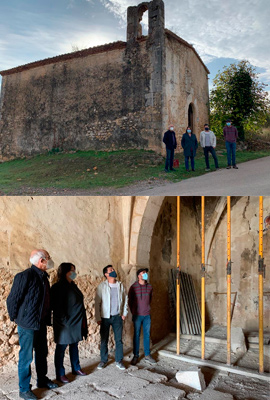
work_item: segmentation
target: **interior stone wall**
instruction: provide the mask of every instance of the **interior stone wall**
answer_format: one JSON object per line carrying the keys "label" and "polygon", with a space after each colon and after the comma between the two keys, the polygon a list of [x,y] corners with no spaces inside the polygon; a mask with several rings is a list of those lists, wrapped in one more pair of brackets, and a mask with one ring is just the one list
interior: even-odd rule
{"label": "interior stone wall", "polygon": [[2,197],[0,203],[0,252],[1,266],[6,268],[13,273],[21,271],[29,265],[29,254],[33,248],[44,248],[49,251],[57,266],[64,261],[69,261],[75,264],[80,274],[88,274],[94,278],[99,277],[102,273],[102,269],[105,265],[113,263],[118,269],[124,261],[124,248],[122,202],[115,197],[29,197]]}
{"label": "interior stone wall", "polygon": [[[232,306],[236,298],[233,311],[232,326],[241,327],[245,332],[258,331],[258,265],[259,197],[231,197],[231,237],[232,280],[231,291],[238,294],[231,293]],[[176,198],[166,197],[161,208],[153,231],[150,256],[150,280],[153,285],[154,293],[152,308],[152,340],[157,341],[175,329],[175,316],[170,314],[169,283],[169,273],[172,268],[176,268]],[[205,203],[206,275],[205,279],[206,289],[206,320],[207,326],[216,325],[226,325],[226,274],[227,252],[227,218],[226,197],[205,197]],[[199,304],[201,292],[201,197],[181,197],[180,236],[180,260],[181,270],[188,273],[192,276]],[[266,267],[266,276],[264,280],[264,331],[270,331],[270,285],[269,272]],[[267,267],[270,262],[270,231],[269,227],[264,230],[264,261]],[[270,214],[270,197],[264,197],[264,218]]]}
{"label": "interior stone wall", "polygon": [[[150,256],[150,281],[153,286],[152,317],[152,339],[154,342],[159,340],[175,329],[175,316],[172,312],[170,305],[169,285],[171,269],[176,269],[177,265],[176,253],[177,251],[177,227],[176,223],[177,217],[177,212],[176,197],[166,197],[160,210],[153,232]],[[181,197],[180,227],[180,258],[181,270],[190,274],[193,278],[197,294],[199,294],[198,276],[200,272],[200,259],[199,246],[200,240],[198,223],[195,204],[195,199],[191,197]]]}
{"label": "interior stone wall", "polygon": [[[142,232],[132,225],[133,217],[138,224],[137,207],[133,211],[134,199],[123,197],[23,197],[2,197],[0,203],[0,362],[17,361],[19,347],[16,325],[9,320],[6,308],[6,299],[10,290],[14,275],[29,266],[29,254],[33,248],[44,248],[49,251],[57,267],[63,260],[75,263],[78,273],[77,283],[84,295],[89,327],[89,338],[80,344],[81,353],[86,355],[99,352],[99,330],[94,318],[94,298],[96,287],[102,280],[102,270],[105,265],[112,264],[116,267],[119,278],[126,286],[127,291],[136,278],[136,260],[129,264],[129,244],[135,250],[136,243],[131,239],[135,231],[138,244],[140,235],[152,236],[149,242],[149,255],[150,281],[154,290],[152,306],[152,341],[156,342],[175,329],[174,315],[170,314],[169,283],[169,274],[171,269],[176,267],[177,228],[176,223],[176,197],[167,197],[153,202],[157,222],[143,226]],[[232,292],[237,292],[233,314],[232,325],[241,327],[247,331],[258,331],[258,233],[259,197],[232,197]],[[207,321],[211,324],[226,325],[226,290],[226,241],[227,235],[226,198],[205,197],[206,243],[206,301]],[[201,197],[181,197],[180,241],[180,258],[181,270],[192,275],[197,295],[200,302],[201,232]],[[269,270],[267,267],[264,282],[264,329],[269,332],[270,310],[270,289]],[[264,255],[266,267],[270,265],[270,226],[264,226]],[[126,346],[132,346],[133,331],[130,313],[125,324],[123,339]],[[270,214],[270,197],[264,197],[264,217]],[[52,329],[49,328],[48,338],[51,352],[54,350]],[[150,211],[144,203],[148,198],[139,198],[143,209]],[[50,272],[51,283],[55,282],[56,269]],[[109,345],[113,348],[112,338]]]}
{"label": "interior stone wall", "polygon": [[[6,307],[6,302],[15,274],[25,269],[30,265],[29,260],[30,251],[34,248],[44,248],[48,250],[54,260],[56,268],[62,262],[67,261],[75,264],[78,274],[76,281],[84,295],[89,331],[87,341],[81,342],[80,347],[81,354],[86,355],[99,352],[99,329],[94,317],[94,298],[97,285],[103,280],[102,270],[105,265],[112,264],[116,267],[120,280],[126,281],[126,277],[122,267],[124,260],[124,244],[123,231],[125,211],[123,211],[121,198],[111,197],[30,197],[2,197],[0,201],[0,322],[0,366],[8,362],[17,362],[19,349],[16,323],[10,322]],[[130,345],[132,333],[130,322],[126,322],[123,336],[125,345]],[[54,351],[53,335],[52,328],[48,328],[48,341],[50,352]],[[49,272],[51,284],[56,281],[56,269]],[[110,348],[113,349],[113,341],[111,337],[110,342]]]}
{"label": "interior stone wall", "polygon": [[[232,262],[231,287],[231,291],[236,293],[236,295],[232,294],[231,298],[232,304],[235,299],[235,306],[233,311],[232,324],[234,326],[240,327],[246,331],[258,331],[258,272],[259,224],[259,197],[242,197],[240,198],[232,198],[231,215],[231,256]],[[216,229],[211,247],[209,252],[208,265],[206,271],[206,301],[209,318],[212,324],[226,325],[226,287],[227,237],[227,211],[225,206],[224,211],[216,225]],[[266,276],[264,280],[264,330],[270,332],[270,281],[269,277],[270,251],[270,229],[265,229],[263,237],[264,253],[264,261],[266,265]],[[270,214],[270,197],[264,197],[264,218]]]}

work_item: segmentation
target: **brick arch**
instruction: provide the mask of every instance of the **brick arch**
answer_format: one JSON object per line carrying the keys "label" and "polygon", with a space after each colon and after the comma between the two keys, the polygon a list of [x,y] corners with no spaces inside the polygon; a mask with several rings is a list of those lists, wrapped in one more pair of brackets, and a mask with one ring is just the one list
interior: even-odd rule
{"label": "brick arch", "polygon": [[130,256],[129,263],[135,265],[148,267],[149,265],[150,251],[151,247],[152,237],[154,226],[165,197],[166,196],[137,196],[135,202],[133,209],[132,218],[130,241],[130,250],[129,252]]}

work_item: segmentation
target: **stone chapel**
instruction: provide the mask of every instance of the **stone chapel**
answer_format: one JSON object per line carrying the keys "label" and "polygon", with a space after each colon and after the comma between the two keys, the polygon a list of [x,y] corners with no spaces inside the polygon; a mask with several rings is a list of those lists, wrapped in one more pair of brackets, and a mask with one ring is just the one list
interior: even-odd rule
{"label": "stone chapel", "polygon": [[[97,150],[146,149],[161,153],[163,149],[162,137],[169,124],[174,124],[178,142],[189,124],[197,136],[209,118],[208,101],[208,76],[209,72],[193,46],[164,27],[164,1],[154,0],[127,9],[127,42],[120,41],[86,49],[30,63],[0,72],[2,76],[2,86],[0,104],[0,159],[5,160],[28,155],[43,153],[52,149],[75,150]],[[141,19],[148,10],[148,35],[142,35]]]}

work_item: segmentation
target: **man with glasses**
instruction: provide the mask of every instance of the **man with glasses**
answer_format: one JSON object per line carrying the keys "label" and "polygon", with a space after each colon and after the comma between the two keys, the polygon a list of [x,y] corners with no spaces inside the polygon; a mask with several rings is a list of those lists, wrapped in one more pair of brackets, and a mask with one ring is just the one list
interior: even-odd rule
{"label": "man with glasses", "polygon": [[12,288],[7,300],[7,305],[8,311],[11,321],[15,321],[18,326],[18,331],[20,348],[18,365],[19,385],[19,396],[26,400],[38,399],[31,390],[30,379],[31,381],[31,365],[33,358],[33,350],[35,350],[35,363],[37,375],[37,387],[42,388],[52,389],[59,386],[47,377],[47,356],[48,352],[47,341],[47,325],[51,325],[50,288],[47,271],[55,266],[48,252],[43,249],[36,249],[31,252],[30,259],[31,267],[17,274],[14,279]]}

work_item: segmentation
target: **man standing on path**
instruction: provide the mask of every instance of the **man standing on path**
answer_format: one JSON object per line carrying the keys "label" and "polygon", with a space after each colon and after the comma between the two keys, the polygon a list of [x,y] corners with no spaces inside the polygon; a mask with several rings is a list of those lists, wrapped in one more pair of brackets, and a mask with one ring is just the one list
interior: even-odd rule
{"label": "man standing on path", "polygon": [[164,144],[165,142],[166,148],[166,157],[165,168],[165,172],[173,171],[177,171],[173,168],[174,152],[175,148],[176,150],[177,144],[177,143],[173,125],[170,125],[169,130],[165,132],[163,139]]}
{"label": "man standing on path", "polygon": [[227,156],[227,169],[230,169],[232,164],[234,169],[238,169],[237,165],[236,164],[236,142],[238,137],[238,133],[237,128],[232,125],[231,120],[232,119],[228,119],[226,122],[226,126],[223,128],[223,132],[226,144]]}
{"label": "man standing on path", "polygon": [[117,274],[112,265],[107,265],[103,270],[103,275],[107,279],[98,285],[95,300],[95,315],[98,325],[100,325],[100,331],[101,339],[100,352],[101,360],[97,368],[102,369],[106,367],[108,360],[108,345],[110,326],[112,326],[114,332],[115,346],[116,344],[115,357],[116,365],[120,370],[125,370],[122,360],[123,360],[123,347],[122,336],[123,324],[128,312],[128,305],[127,296],[123,284],[119,281],[116,280]]}
{"label": "man standing on path", "polygon": [[150,332],[151,324],[150,309],[150,305],[152,297],[152,286],[147,282],[148,278],[148,268],[142,268],[137,271],[137,276],[138,280],[130,287],[128,295],[128,302],[131,312],[133,316],[132,318],[134,326],[133,349],[134,356],[131,362],[132,365],[136,365],[139,358],[140,339],[141,325],[143,328],[143,338],[144,346],[145,360],[154,365],[157,362],[150,356]]}
{"label": "man standing on path", "polygon": [[201,146],[204,150],[205,161],[206,165],[206,171],[208,172],[210,171],[209,160],[209,151],[212,155],[215,163],[215,168],[219,170],[218,161],[215,150],[214,150],[216,146],[216,137],[214,133],[210,130],[209,131],[209,126],[210,125],[206,124],[204,125],[204,129],[205,130],[200,133],[200,142]]}
{"label": "man standing on path", "polygon": [[18,367],[20,397],[26,400],[33,400],[38,399],[31,390],[30,379],[31,381],[31,363],[33,359],[33,350],[35,350],[35,361],[37,376],[37,387],[51,389],[58,387],[58,385],[47,378],[47,356],[48,352],[47,341],[47,325],[51,325],[50,294],[50,287],[46,270],[53,268],[54,264],[48,252],[42,249],[38,250],[32,250],[30,257],[31,267],[19,273],[15,276],[12,288],[7,300],[7,308],[11,321],[15,321],[18,326],[18,330],[20,349]]}

